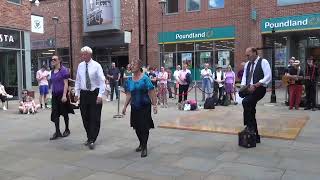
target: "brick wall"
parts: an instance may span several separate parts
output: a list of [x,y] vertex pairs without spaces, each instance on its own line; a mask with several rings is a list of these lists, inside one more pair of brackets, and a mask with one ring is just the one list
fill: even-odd
[[7,0],[0,0],[0,27],[5,27],[23,30],[26,31],[30,31],[31,23],[31,6],[29,1],[25,0],[23,0],[21,5],[19,5],[7,2]]

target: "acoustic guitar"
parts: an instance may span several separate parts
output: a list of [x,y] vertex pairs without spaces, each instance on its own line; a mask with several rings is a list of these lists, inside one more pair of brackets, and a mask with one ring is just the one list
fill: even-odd
[[288,76],[284,75],[282,78],[282,82],[284,86],[288,86],[294,84],[295,84],[295,80],[292,78]]

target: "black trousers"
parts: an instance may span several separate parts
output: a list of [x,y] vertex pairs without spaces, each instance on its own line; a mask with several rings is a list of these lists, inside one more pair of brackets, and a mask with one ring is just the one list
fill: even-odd
[[0,95],[0,99],[2,102],[3,104],[5,102],[7,98],[5,97],[7,96],[3,96],[1,93]]
[[96,101],[98,95],[99,89],[94,90],[96,91],[85,91],[81,90],[80,93],[80,109],[84,127],[86,131],[87,135],[87,138],[89,142],[95,142],[98,136],[100,130],[101,118],[101,114],[102,104],[97,104]]
[[220,87],[219,86],[218,84],[217,89],[219,94],[218,99],[218,103],[222,104],[222,98],[224,94],[224,86]]
[[140,144],[140,146],[144,147],[143,148],[147,147],[147,144],[149,136],[149,130],[140,130],[136,129],[135,132],[136,130],[136,134],[139,140]]
[[187,85],[179,85],[179,100],[178,101],[179,103],[182,102],[182,95],[184,97],[184,101],[188,100],[187,99],[188,93],[189,84]]
[[115,82],[110,82],[111,93],[110,96],[110,100],[113,100],[114,90],[116,95],[117,100],[119,97],[119,93],[118,88],[119,82],[117,81],[113,81]]
[[306,106],[308,108],[315,108],[316,106],[316,83],[318,82],[306,82],[305,86],[306,96],[307,103]]
[[257,102],[263,98],[265,96],[266,92],[266,88],[264,87],[258,87],[253,93],[245,97],[242,102],[243,107],[244,111],[243,113],[244,121],[244,125],[248,127],[250,129],[255,131],[257,135],[259,135],[257,126],[256,117],[256,106]]

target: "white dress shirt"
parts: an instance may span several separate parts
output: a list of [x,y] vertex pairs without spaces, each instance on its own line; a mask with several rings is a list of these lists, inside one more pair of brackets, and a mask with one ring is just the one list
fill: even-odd
[[[267,87],[270,82],[272,78],[272,74],[269,62],[265,59],[262,59],[261,64],[264,75],[264,78],[258,81],[259,82],[265,87]],[[249,60],[245,65],[244,69],[244,73],[242,79],[241,85],[245,86],[246,84],[247,70],[249,62]],[[259,55],[256,60],[254,62],[254,71],[260,57],[259,58]],[[253,79],[254,73],[251,79],[250,84],[251,85],[253,85]],[[249,73],[251,70],[252,69],[249,69]]]
[[179,80],[179,76],[180,70],[175,70],[173,75],[174,79],[174,83],[178,82],[176,81]]
[[102,97],[102,96],[104,93],[106,88],[105,83],[105,77],[103,71],[103,70],[100,64],[92,59],[88,62],[88,71],[90,80],[91,88],[92,89],[87,89],[86,86],[86,62],[84,61],[80,63],[78,67],[76,79],[75,84],[75,96],[79,96],[81,90],[86,90],[93,91],[97,88],[99,88],[99,92],[98,97]]
[[201,75],[203,79],[208,78],[210,78],[212,75],[212,73],[210,69],[202,69],[201,71]]

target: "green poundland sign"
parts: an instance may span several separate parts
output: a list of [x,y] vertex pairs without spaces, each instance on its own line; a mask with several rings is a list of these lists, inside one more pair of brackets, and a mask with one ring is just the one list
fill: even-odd
[[320,29],[320,14],[304,14],[306,15],[292,16],[283,17],[275,18],[263,19],[261,25],[261,29],[262,33],[271,33],[274,28],[275,32],[294,31],[311,30],[316,29]]
[[235,27],[233,26],[227,26],[225,27],[210,28],[202,29],[197,29],[181,31],[169,32],[158,33],[158,40],[159,44],[166,43],[164,44],[173,43],[184,42],[205,41],[223,39],[234,39],[235,37]]

